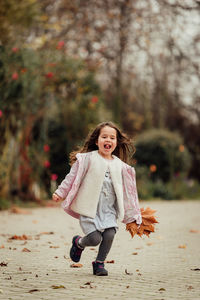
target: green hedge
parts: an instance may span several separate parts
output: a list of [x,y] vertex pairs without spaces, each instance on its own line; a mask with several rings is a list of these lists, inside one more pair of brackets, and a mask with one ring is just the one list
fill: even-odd
[[136,152],[134,156],[137,162],[137,166],[144,166],[148,168],[149,172],[150,179],[154,181],[161,180],[164,182],[168,182],[173,180],[174,176],[178,176],[182,173],[187,174],[190,167],[190,161],[191,161],[189,153],[185,146],[181,137],[177,133],[173,133],[165,130],[153,129],[154,130],[149,130],[138,136],[136,142]]

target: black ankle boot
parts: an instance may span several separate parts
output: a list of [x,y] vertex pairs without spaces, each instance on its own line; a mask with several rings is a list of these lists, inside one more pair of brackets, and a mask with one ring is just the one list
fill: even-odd
[[93,275],[102,276],[106,276],[108,275],[108,271],[104,268],[104,263],[94,261],[93,263],[92,261],[93,269]]

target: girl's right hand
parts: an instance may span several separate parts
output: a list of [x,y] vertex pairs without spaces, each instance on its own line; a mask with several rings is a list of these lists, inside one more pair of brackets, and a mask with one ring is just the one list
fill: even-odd
[[52,197],[52,200],[56,202],[60,201],[61,199],[62,201],[62,198],[58,196],[58,195],[54,193]]

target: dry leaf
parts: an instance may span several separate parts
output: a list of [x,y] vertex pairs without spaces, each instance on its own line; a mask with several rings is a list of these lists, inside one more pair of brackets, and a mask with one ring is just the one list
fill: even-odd
[[27,248],[23,248],[22,252],[30,252],[32,251]]
[[200,233],[200,230],[191,229],[190,232],[193,233]]
[[150,233],[155,231],[155,223],[159,223],[158,222],[153,214],[155,213],[155,210],[150,209],[152,208],[147,207],[146,209],[142,208],[141,207],[142,223],[139,228],[135,221],[134,222],[126,224],[126,230],[128,230],[133,238],[135,235],[136,234],[140,236],[145,235],[149,237]]
[[90,250],[95,250],[95,248],[90,248]]
[[193,268],[195,269],[190,269],[193,271],[200,271],[200,268]]
[[53,285],[50,287],[54,289],[58,289],[62,288],[66,289],[65,286],[61,285]]
[[154,245],[152,244],[154,243],[150,242],[146,244],[149,246]]
[[126,268],[125,270],[125,274],[128,275],[133,275],[133,273],[128,272]]
[[1,249],[5,248],[5,246],[3,245],[1,245],[0,248]]
[[83,285],[85,286],[80,286],[80,288],[86,288],[86,286],[89,286],[91,288],[96,288],[96,286],[92,286],[92,282],[87,282]]
[[188,291],[189,290],[194,289],[194,287],[190,285],[191,286],[187,286]]
[[51,231],[52,232],[42,232],[37,235],[51,235],[55,233]]
[[83,265],[79,263],[74,263],[69,266],[72,268],[79,268],[83,267]]
[[112,263],[112,264],[116,262],[113,260],[106,260],[105,263]]
[[28,215],[26,214],[31,214],[32,212],[18,207],[16,206],[12,206],[10,210],[11,213],[19,214],[23,214]]
[[20,236],[16,235],[14,235],[9,238],[9,240],[31,240],[32,238],[33,237],[28,236],[24,234]]
[[133,252],[132,255],[138,255],[138,253],[137,252]]
[[50,248],[61,248],[58,246],[50,246]]
[[159,291],[166,291],[166,289],[164,288],[160,288]]
[[186,245],[185,244],[183,245],[179,245],[178,248],[182,249],[186,249]]
[[29,293],[40,291],[37,289],[31,289],[33,290],[29,290]]
[[2,262],[0,264],[1,267],[4,267],[8,265],[8,263]]

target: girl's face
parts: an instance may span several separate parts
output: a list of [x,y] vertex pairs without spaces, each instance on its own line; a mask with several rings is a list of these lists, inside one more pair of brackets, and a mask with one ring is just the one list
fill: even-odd
[[115,149],[117,145],[117,133],[115,129],[111,127],[107,126],[104,126],[100,131],[100,133],[97,141],[96,144],[97,145],[99,150],[98,151],[100,155],[107,159],[112,159],[112,153]]

